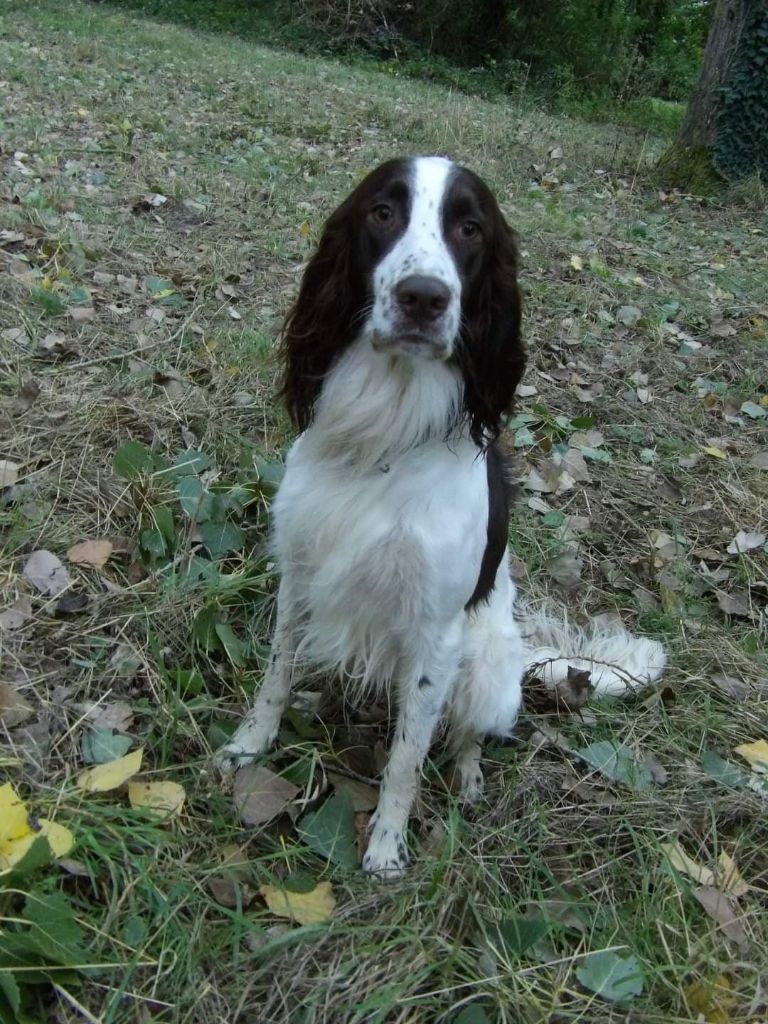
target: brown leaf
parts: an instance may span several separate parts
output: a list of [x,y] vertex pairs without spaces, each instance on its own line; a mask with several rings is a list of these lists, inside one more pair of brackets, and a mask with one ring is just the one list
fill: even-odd
[[260,826],[272,820],[283,811],[299,792],[299,788],[266,768],[255,766],[250,766],[240,770],[235,777],[233,795],[235,808],[244,824],[252,826]]
[[26,595],[22,595],[13,604],[9,606],[0,613],[0,630],[11,631],[20,628],[33,615],[31,601]]
[[695,890],[694,895],[710,917],[719,925],[722,932],[725,936],[742,950],[748,947],[749,943],[742,921],[738,917],[733,904],[729,897],[712,885],[703,885]]
[[379,795],[378,790],[366,783],[329,771],[327,774],[328,780],[333,786],[336,792],[349,794],[354,812],[371,811],[377,806]]
[[12,728],[22,723],[34,713],[32,705],[8,682],[0,681],[0,721],[8,728]]
[[20,466],[12,461],[0,459],[0,488],[12,487],[17,483]]
[[717,592],[717,602],[721,610],[727,615],[751,618],[752,612],[750,605],[749,593],[745,591],[731,593]]
[[548,560],[545,567],[550,576],[566,590],[572,590],[581,585],[581,574],[584,563],[575,550],[569,548],[555,558]]
[[736,555],[748,552],[761,547],[766,543],[766,536],[764,533],[752,532],[747,532],[740,529],[726,549],[728,553]]
[[56,555],[49,551],[40,549],[29,556],[23,570],[23,575],[37,590],[46,595],[53,596],[58,596],[71,585],[71,580],[67,571]]
[[209,878],[206,884],[209,891],[218,904],[230,908],[235,908],[239,906],[247,906],[252,902],[253,894],[249,887],[231,876],[222,875]]
[[105,565],[113,551],[113,544],[107,540],[87,540],[71,546],[66,553],[70,562],[77,564],[84,564],[99,567]]
[[134,715],[129,705],[124,702],[115,702],[113,703],[100,703],[90,706],[85,712],[85,717],[94,729],[104,729],[122,732],[128,732],[133,722]]
[[711,680],[717,687],[722,692],[727,696],[738,702],[744,702],[747,698],[749,694],[749,686],[743,681],[732,676],[721,673],[711,675]]

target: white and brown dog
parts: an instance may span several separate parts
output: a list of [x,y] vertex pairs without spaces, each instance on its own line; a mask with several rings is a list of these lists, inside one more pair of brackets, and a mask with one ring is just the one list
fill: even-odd
[[307,667],[337,675],[354,697],[374,688],[386,689],[397,705],[397,723],[363,867],[367,872],[396,877],[407,863],[406,828],[421,769],[439,721],[445,718],[465,800],[481,796],[480,743],[484,735],[509,736],[519,713],[523,672],[534,663],[550,684],[566,677],[569,666],[588,671],[597,693],[621,693],[659,677],[666,661],[661,645],[623,631],[576,631],[542,614],[517,614],[507,555],[509,493],[498,438],[525,367],[515,238],[488,187],[472,172],[445,159],[433,157],[390,161],[369,174],[329,219],[285,327],[283,396],[300,433],[288,456],[284,479],[273,506],[274,548],[281,577],[271,665],[251,711],[216,757],[220,770],[231,771],[266,752],[275,739],[296,673]]

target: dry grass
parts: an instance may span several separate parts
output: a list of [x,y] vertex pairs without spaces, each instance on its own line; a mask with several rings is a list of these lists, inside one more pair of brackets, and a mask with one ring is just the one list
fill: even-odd
[[[49,0],[2,10],[2,223],[11,234],[0,245],[0,457],[19,465],[19,483],[0,497],[0,605],[29,594],[34,614],[20,629],[0,632],[2,674],[32,703],[34,715],[5,733],[1,766],[37,812],[53,812],[75,832],[83,877],[49,868],[34,879],[36,891],[64,890],[88,932],[89,957],[119,965],[41,995],[47,1020],[238,1022],[618,1021],[761,1020],[765,1014],[766,802],[757,790],[722,787],[705,772],[701,754],[767,736],[766,553],[733,556],[724,550],[737,531],[764,528],[768,518],[768,474],[750,463],[766,446],[766,421],[738,411],[768,393],[765,214],[646,190],[643,174],[663,140],[453,95],[436,88],[153,24],[87,4]],[[466,819],[448,789],[439,747],[426,778],[412,840],[418,859],[405,881],[386,889],[314,857],[282,818],[261,832],[243,830],[205,768],[209,745],[220,741],[263,666],[274,579],[262,556],[266,512],[259,460],[278,461],[290,433],[273,397],[272,340],[322,220],[364,171],[395,152],[443,152],[475,167],[497,190],[524,249],[531,396],[521,401],[535,444],[517,434],[522,477],[569,440],[579,417],[590,416],[613,460],[588,462],[591,480],[547,499],[549,514],[520,501],[510,538],[533,590],[547,589],[550,562],[570,544],[563,515],[590,518],[580,540],[583,584],[569,601],[592,612],[613,610],[668,643],[672,664],[663,691],[627,705],[602,704],[572,716],[533,701],[516,742],[487,750],[488,803]],[[190,799],[182,820],[167,828],[146,822],[118,796],[83,799],[73,785],[89,705],[127,701],[152,777],[183,781]],[[112,468],[116,449],[130,439],[172,459],[190,446],[211,456],[210,480],[224,495],[245,487],[244,540],[205,578],[189,574],[189,554],[205,554],[166,471],[127,481]],[[248,849],[248,886],[301,871],[333,880],[338,910],[330,927],[277,924],[258,897],[230,909],[215,901],[206,882],[220,871],[221,847],[234,840]],[[324,764],[372,777],[384,727],[328,713],[324,722],[292,720],[272,761],[315,800]],[[751,886],[736,907],[746,938],[741,947],[715,929],[684,878],[672,879],[658,846],[674,837],[706,866],[727,850]],[[45,547],[61,557],[75,541],[113,538],[117,550],[104,569],[68,566],[85,606],[69,613],[35,592],[21,574],[29,552]],[[606,782],[563,746],[608,740],[655,755],[669,779],[640,792]],[[601,1000],[582,987],[575,973],[585,954],[606,949],[639,958],[646,986],[630,1007]],[[548,933],[520,957],[493,937],[494,922],[525,913],[550,921]],[[228,623],[248,651],[205,649],[205,622]],[[143,537],[171,513],[174,552],[152,558]],[[692,983],[728,977],[721,1018],[714,999],[697,1004]],[[712,678],[721,671],[744,682],[743,701],[724,694]],[[203,684],[195,695],[180,691],[177,669],[196,670]],[[557,176],[545,188],[530,188],[532,163]],[[745,614],[724,616],[717,595],[739,599]],[[94,308],[86,323],[71,317],[77,305]],[[546,725],[560,730],[552,744],[540,744]],[[604,388],[587,403],[579,389]]]

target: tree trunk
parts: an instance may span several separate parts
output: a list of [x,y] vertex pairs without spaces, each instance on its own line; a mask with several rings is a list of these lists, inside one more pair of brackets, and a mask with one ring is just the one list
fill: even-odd
[[716,137],[719,117],[722,107],[722,91],[728,77],[750,9],[750,0],[717,0],[705,48],[699,77],[690,100],[684,121],[672,146],[662,157],[658,166],[659,173],[665,182],[685,188],[706,191],[718,178],[712,160],[712,150]]

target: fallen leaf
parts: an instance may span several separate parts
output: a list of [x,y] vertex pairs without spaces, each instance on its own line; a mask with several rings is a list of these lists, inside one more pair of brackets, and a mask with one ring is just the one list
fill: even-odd
[[0,460],[0,488],[12,487],[17,483],[20,467],[18,464],[8,460]]
[[747,699],[749,692],[749,686],[741,680],[726,674],[718,673],[711,676],[711,680],[722,693],[738,702],[743,702]]
[[84,564],[99,567],[104,566],[113,552],[113,544],[107,540],[86,540],[68,548],[67,555],[69,561],[76,564]]
[[40,592],[49,596],[58,596],[71,585],[71,580],[67,571],[58,557],[49,551],[41,549],[32,553],[28,558],[23,570],[24,577]]
[[250,888],[232,876],[213,876],[207,880],[206,885],[216,902],[225,907],[234,908],[247,906],[253,898]]
[[0,720],[6,728],[13,728],[20,724],[32,715],[34,710],[32,705],[21,695],[17,691],[10,683],[0,680]]
[[716,597],[718,605],[725,614],[748,618],[752,616],[749,593],[745,591],[730,593],[721,592],[717,593]]
[[0,613],[0,630],[12,631],[21,627],[28,619],[32,617],[32,607],[30,599],[26,595],[22,595],[13,604],[9,606]]
[[721,449],[715,446],[708,445],[702,447],[702,451],[710,456],[719,460],[725,460],[727,457],[725,452]]
[[532,397],[538,394],[538,390],[535,386],[531,385],[519,384],[516,390],[516,395],[520,398]]
[[568,549],[556,557],[547,561],[545,568],[549,575],[566,590],[573,590],[581,584],[581,574],[584,564],[582,560],[574,549]]
[[634,956],[622,958],[612,951],[607,950],[587,955],[584,959],[582,965],[576,969],[576,976],[584,987],[605,999],[614,1002],[622,1002],[642,993],[644,985],[643,973],[639,960]]
[[159,782],[130,782],[128,786],[128,796],[131,806],[135,808],[145,808],[161,818],[167,819],[178,816],[184,805],[186,798],[184,787],[178,783],[171,781],[161,781]]
[[689,1008],[698,1019],[703,1020],[710,1024],[731,1024],[732,1018],[731,1013],[736,1003],[731,983],[725,975],[718,975],[711,980],[703,979],[694,981],[684,989],[684,996]]
[[378,802],[379,794],[377,789],[366,783],[329,771],[327,777],[337,793],[347,793],[350,798],[354,812],[370,811],[376,808]]
[[583,271],[583,261],[580,256],[576,255],[572,255],[570,258],[570,265],[572,269],[578,272]]
[[641,309],[634,305],[624,305],[619,308],[616,313],[616,319],[625,326],[630,327],[634,327],[641,318],[643,314]]
[[746,401],[741,405],[740,410],[743,413],[753,419],[765,419],[768,415],[768,411],[763,406],[751,401]]
[[570,436],[568,443],[571,448],[584,449],[596,449],[603,445],[605,440],[604,436],[599,430],[592,429],[581,431],[577,431]]
[[74,844],[74,838],[71,832],[63,826],[44,818],[35,819],[33,827],[26,807],[11,784],[7,783],[0,786],[0,871],[8,870],[20,862],[39,837],[45,838],[54,857],[62,857],[69,853]]
[[81,742],[81,754],[85,762],[98,764],[107,763],[125,755],[133,744],[132,739],[128,736],[115,733],[110,729],[89,729],[83,735]]
[[118,759],[94,767],[81,772],[77,780],[78,787],[86,792],[107,792],[118,788],[140,771],[143,754],[143,747],[138,749]]
[[264,767],[250,766],[239,771],[235,777],[233,799],[235,808],[242,822],[247,825],[255,827],[269,822],[284,810],[299,793],[299,789],[287,780]]
[[274,915],[287,918],[303,925],[319,924],[331,919],[335,908],[335,900],[331,883],[326,881],[318,884],[311,892],[296,892],[266,884],[260,885],[259,890],[269,909]]
[[740,530],[733,539],[726,549],[729,554],[742,554],[763,546],[766,541],[766,536],[764,533],[752,532],[748,532]]
[[299,822],[299,834],[302,840],[316,853],[341,866],[352,868],[356,868],[358,864],[357,845],[357,834],[355,826],[355,813],[352,808],[351,799],[347,793],[340,793],[333,796],[315,811],[305,814]]
[[632,751],[624,745],[608,741],[599,741],[574,751],[575,754],[610,780],[620,782],[635,790],[642,790],[650,788],[653,782],[652,773],[644,760],[636,758]]
[[748,939],[742,922],[739,918],[732,902],[727,895],[712,885],[703,885],[694,891],[695,897],[711,918],[719,925],[722,932],[726,937],[741,949],[745,949],[748,945]]
[[764,740],[759,740],[748,743],[745,743],[735,747],[734,752],[738,754],[748,762],[754,771],[761,773],[768,773],[768,741]]
[[121,732],[125,732],[129,730],[133,722],[134,715],[130,706],[124,702],[115,702],[113,703],[97,703],[86,707],[85,716],[94,729],[111,730]]
[[735,897],[740,897],[746,895],[750,888],[741,874],[735,860],[725,851],[721,851],[718,858],[718,887],[724,892]]
[[768,451],[763,451],[757,453],[750,458],[749,463],[751,467],[764,470],[768,470]]
[[669,865],[679,872],[686,875],[698,883],[705,886],[712,886],[715,882],[715,875],[711,870],[688,856],[683,849],[678,840],[661,844],[660,849]]

